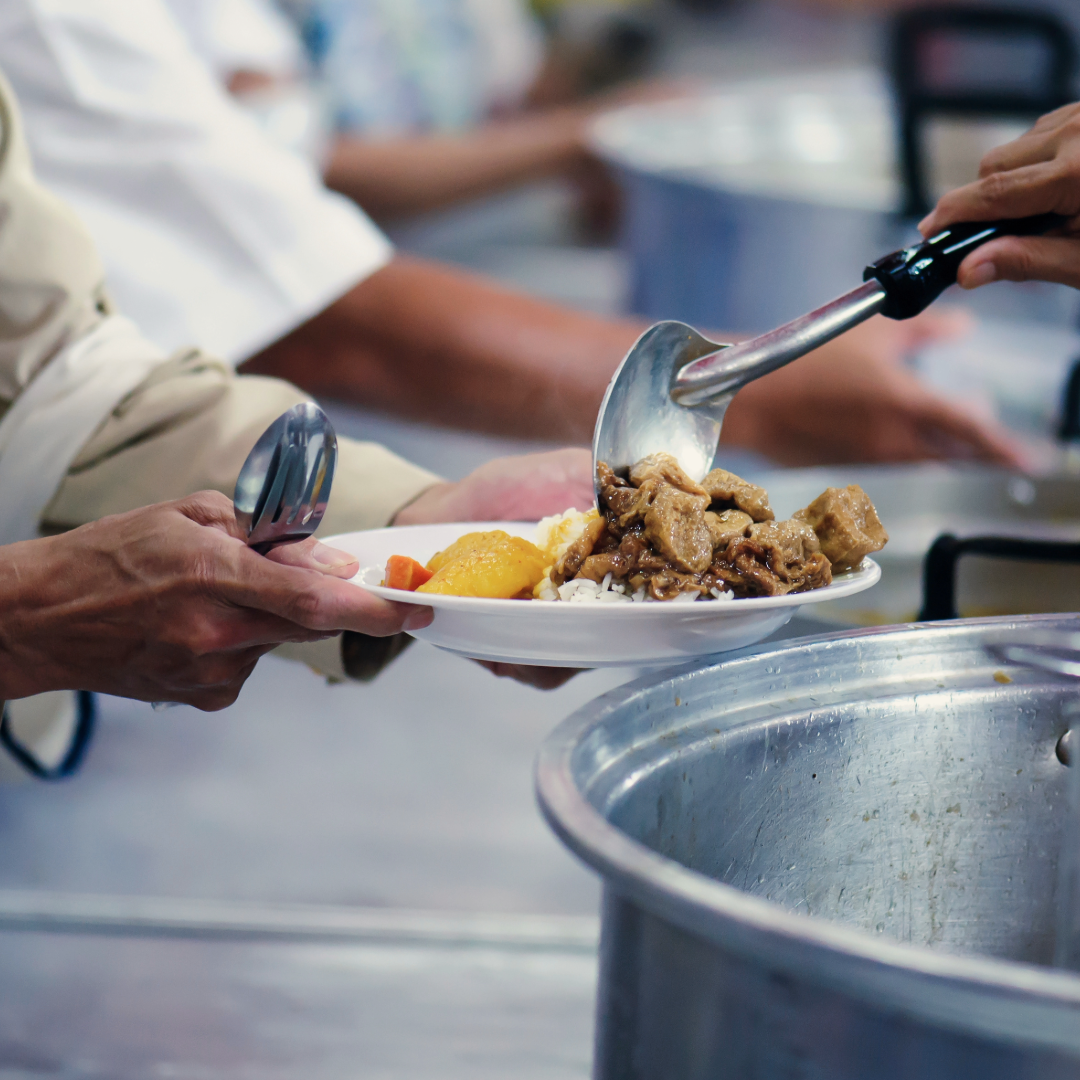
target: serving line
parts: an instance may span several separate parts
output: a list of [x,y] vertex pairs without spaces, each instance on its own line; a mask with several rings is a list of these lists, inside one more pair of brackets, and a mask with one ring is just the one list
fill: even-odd
[[85,894],[0,889],[0,931],[88,933],[144,937],[168,937],[237,940],[279,940],[295,942],[369,943],[449,947],[475,947],[585,954],[596,953],[600,923],[596,917],[574,915],[427,911],[405,909]]

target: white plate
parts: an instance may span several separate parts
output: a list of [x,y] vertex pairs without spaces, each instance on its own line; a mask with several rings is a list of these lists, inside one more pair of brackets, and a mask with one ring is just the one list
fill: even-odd
[[382,598],[426,605],[436,610],[432,624],[412,635],[442,648],[472,658],[521,664],[563,667],[637,666],[664,665],[753,645],[784,625],[798,608],[851,595],[875,585],[881,573],[877,564],[867,558],[858,570],[836,575],[831,586],[801,594],[725,601],[699,601],[692,603],[574,603],[489,599],[411,593],[379,586],[388,557],[397,553],[424,563],[465,533],[498,529],[534,541],[536,525],[528,523],[486,522],[402,527],[351,533],[325,538],[323,542],[358,556],[362,569],[353,581]]

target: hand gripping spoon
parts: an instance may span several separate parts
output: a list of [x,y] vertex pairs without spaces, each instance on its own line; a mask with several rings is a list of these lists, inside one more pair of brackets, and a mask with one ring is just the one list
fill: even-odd
[[311,402],[293,407],[276,420],[260,437],[241,468],[234,493],[234,507],[237,521],[247,534],[247,544],[262,555],[277,545],[301,541],[314,532],[322,520],[330,493],[337,458],[337,443],[334,428],[325,413]]
[[919,314],[950,285],[956,282],[959,265],[972,250],[997,237],[1039,235],[1062,225],[1065,219],[1052,213],[1018,220],[956,224],[923,242],[882,258],[864,270],[864,284],[825,306],[765,334],[733,346],[710,342],[684,323],[664,322],[651,327],[635,344],[610,381],[595,428],[593,450],[594,484],[597,462],[604,461],[618,474],[647,454],[663,450],[673,454],[691,477],[700,480],[712,466],[726,409],[740,387],[797,359],[878,313],[899,321]]
[[[240,470],[234,494],[234,510],[237,521],[247,534],[247,545],[264,555],[274,546],[300,541],[313,533],[322,520],[330,493],[337,455],[336,433],[328,417],[312,402],[295,406],[280,416],[261,436]],[[168,701],[154,701],[151,705],[155,711],[163,711],[179,703]]]

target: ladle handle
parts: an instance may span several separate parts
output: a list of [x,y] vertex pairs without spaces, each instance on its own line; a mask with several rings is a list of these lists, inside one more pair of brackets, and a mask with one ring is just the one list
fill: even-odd
[[956,283],[958,270],[965,257],[981,245],[1003,236],[1025,236],[1040,235],[1064,224],[1067,219],[1057,214],[1048,213],[1026,218],[991,222],[957,223],[918,245],[891,253],[867,267],[864,272],[864,281],[877,280],[886,292],[886,300],[880,312],[890,318],[900,320],[910,318],[925,310],[946,288]]

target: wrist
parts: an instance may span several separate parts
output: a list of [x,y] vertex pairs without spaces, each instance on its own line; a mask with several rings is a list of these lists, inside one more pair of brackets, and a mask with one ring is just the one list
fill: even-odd
[[49,585],[60,577],[63,571],[52,559],[53,540],[43,539],[6,545],[0,552],[0,699],[10,700],[61,687],[49,674],[51,666],[35,644],[43,638],[37,626],[48,606]]
[[390,522],[390,526],[404,526],[427,523],[440,518],[431,516],[437,513],[445,498],[456,485],[451,482],[439,482],[424,489],[396,511]]
[[541,141],[554,158],[567,165],[575,165],[591,156],[588,143],[589,127],[596,110],[585,106],[573,105],[550,110],[533,116],[531,122],[534,131],[542,133]]

